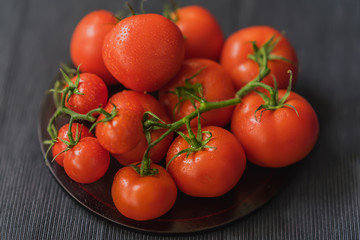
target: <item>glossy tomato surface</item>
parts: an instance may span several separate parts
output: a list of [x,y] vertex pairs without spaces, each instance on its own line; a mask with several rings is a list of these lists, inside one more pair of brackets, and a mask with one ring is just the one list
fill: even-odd
[[[293,91],[284,103],[293,106],[297,112],[292,108],[288,106],[275,110],[260,111],[256,113],[257,119],[255,119],[254,113],[259,106],[265,102],[257,93],[251,93],[243,99],[242,103],[238,104],[234,112],[231,124],[231,130],[241,143],[244,148],[247,158],[250,162],[263,167],[284,167],[295,163],[307,156],[314,146],[318,137],[319,127],[317,115],[309,103],[302,97]],[[286,90],[279,90],[279,96],[280,98],[285,94]]]
[[106,36],[104,40],[103,51],[103,59],[107,68],[114,77],[127,88],[140,91],[154,91],[160,88],[176,74],[180,67],[184,58],[184,40],[180,30],[175,24],[168,19],[158,14],[142,14],[126,18],[119,22]]
[[203,7],[194,5],[192,6],[187,6],[179,9],[171,15],[175,20],[176,25],[179,27],[184,36],[185,40],[185,59],[194,58],[206,58],[214,60],[218,60],[220,56],[221,51],[224,41],[224,37],[220,26],[214,16],[206,9]]
[[[144,112],[151,112],[161,119],[165,123],[170,123],[170,120],[162,106],[157,99],[152,96],[148,94],[132,91],[126,91],[123,93],[132,98],[137,99],[143,108],[143,112],[139,118],[143,116]],[[137,145],[132,149],[124,153],[118,154],[113,154],[120,164],[125,165],[132,163],[141,161],[144,153],[148,145],[146,138],[144,133],[141,133]],[[171,134],[154,146],[150,151],[150,159],[154,162],[158,162],[162,160],[165,155],[170,144],[173,136],[173,134]],[[159,129],[151,131],[151,140],[154,141],[158,139],[167,129]]]
[[[74,94],[70,97],[68,101],[66,99],[65,106],[68,108],[78,113],[83,114],[87,114],[91,110],[95,109],[99,107],[103,107],[106,105],[108,98],[108,90],[106,85],[101,78],[94,74],[90,73],[81,73],[79,82],[78,89],[81,94]],[[77,77],[77,75],[70,80],[75,84]],[[66,88],[69,85],[65,85]]]
[[[65,155],[64,151],[67,147],[68,146],[59,139],[61,139],[67,141],[69,141],[68,134],[69,124],[65,124],[60,129],[59,128],[57,141],[52,148],[52,154],[55,159],[56,162],[61,166],[63,166],[63,162]],[[77,123],[73,123],[71,129],[72,135],[75,141],[76,135],[76,131],[78,131],[79,136],[82,138],[87,137],[91,137],[93,136],[91,132],[89,132],[89,129],[81,124]]]
[[79,183],[91,183],[96,181],[100,179],[106,172],[109,166],[110,162],[110,157],[109,152],[104,149],[99,143],[96,138],[92,137],[85,137],[80,140],[77,145],[65,153],[64,164],[64,169],[66,173],[70,178]]
[[[187,158],[185,153],[180,155],[171,162],[170,161],[175,155],[181,151],[191,146],[179,135],[170,146],[166,159],[167,164],[170,162],[167,169],[175,181],[178,188],[183,192],[189,195],[199,197],[215,197],[220,196],[231,190],[237,183],[243,174],[246,166],[246,159],[244,151],[238,140],[228,131],[223,128],[212,126],[202,128],[203,131],[208,131],[212,134],[212,138],[207,145],[211,147],[189,154]],[[202,139],[204,140],[211,136],[209,133],[204,133]]]
[[161,216],[170,210],[176,201],[177,193],[177,189],[175,184],[169,173],[162,167],[155,164],[151,164],[151,168],[156,168],[160,172],[154,176],[146,176],[142,177],[131,167],[123,167],[115,175],[111,190],[114,203],[120,213],[129,218],[140,221],[153,219]]
[[110,85],[118,83],[114,77],[109,72],[105,66],[102,57],[102,50],[103,40],[105,36],[116,24],[118,22],[111,12],[104,10],[96,10],[86,15],[77,25],[74,31],[71,39],[70,48],[71,58],[75,66],[77,67],[81,64],[80,71],[85,72],[94,73],[103,79],[105,83]]
[[[202,70],[198,75],[190,80],[191,84],[201,83],[203,91],[203,96],[207,101],[212,102],[226,100],[234,97],[235,95],[234,88],[231,79],[222,66],[214,61],[207,59],[189,59],[184,61],[183,65],[178,73],[159,93],[159,100],[165,107],[169,115],[175,121],[181,119],[195,110],[190,100],[183,101],[177,106],[179,102],[177,96],[172,93],[176,87],[181,87],[185,86],[185,80],[190,78],[199,71]],[[201,115],[201,122],[202,126],[207,126],[211,125],[222,126],[226,125],[230,121],[233,109],[233,106],[229,107],[217,109],[206,112]],[[192,119],[191,124],[193,127],[197,125],[197,119]],[[196,106],[199,107],[200,103],[196,101]]]
[[[111,153],[125,153],[136,147],[136,146],[140,140],[143,133],[142,122],[141,122],[144,111],[140,101],[133,95],[128,95],[126,90],[115,94],[110,99],[104,110],[111,113],[115,105],[117,113],[115,117],[109,121],[105,122],[101,122],[96,125],[95,134],[101,145]],[[106,117],[102,113],[97,120],[100,121]]]
[[287,88],[289,81],[289,75],[287,74],[287,70],[291,70],[293,74],[293,84],[295,84],[298,71],[298,60],[294,49],[284,35],[273,28],[268,26],[252,26],[239,30],[228,37],[225,42],[222,52],[221,59],[221,63],[232,78],[237,89],[239,89],[256,77],[259,73],[259,68],[256,62],[248,58],[248,55],[254,53],[253,47],[251,42],[255,41],[259,48],[273,37],[280,40],[278,42],[271,52],[271,54],[283,57],[290,61],[278,60],[271,60],[268,62],[268,66],[271,71],[270,75],[264,78],[262,82],[272,86],[274,81],[271,75],[275,77],[278,83],[278,87],[283,89]]

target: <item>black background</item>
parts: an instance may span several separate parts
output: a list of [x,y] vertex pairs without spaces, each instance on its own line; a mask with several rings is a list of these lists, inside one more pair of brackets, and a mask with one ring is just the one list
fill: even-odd
[[[0,191],[0,239],[202,239],[360,239],[360,100],[360,0],[301,1],[297,0],[179,1],[180,5],[197,4],[205,6],[216,16],[226,36],[243,27],[261,24],[272,26],[279,30],[285,30],[286,35],[298,53],[300,68],[299,78],[294,90],[304,96],[313,106],[318,114],[320,125],[319,141],[310,155],[295,166],[294,174],[281,192],[271,201],[262,208],[243,219],[220,228],[196,234],[170,236],[152,235],[127,229],[104,220],[78,204],[59,186],[45,165],[38,141],[37,125],[40,106],[45,94],[58,70],[60,61],[69,61],[69,43],[72,32],[77,22],[87,13],[96,9],[107,9],[116,12],[124,6],[124,1],[114,0],[109,1],[91,0],[64,1],[46,0],[0,0]],[[144,4],[147,12],[160,12],[161,1],[150,0]],[[141,1],[130,1],[135,7]]]

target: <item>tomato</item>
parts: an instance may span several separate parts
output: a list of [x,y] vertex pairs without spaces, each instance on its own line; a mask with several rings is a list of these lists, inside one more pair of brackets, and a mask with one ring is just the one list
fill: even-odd
[[[108,98],[108,90],[105,84],[101,78],[94,74],[88,73],[81,73],[80,76],[80,81],[78,87],[78,89],[81,94],[73,94],[69,99],[69,101],[67,101],[68,96],[66,96],[65,106],[70,109],[76,112],[81,114],[85,114],[94,109],[102,106],[102,107],[106,105]],[[77,75],[70,80],[74,83],[76,83]],[[65,87],[69,86],[66,83]]]
[[258,47],[260,47],[274,36],[274,40],[280,38],[279,41],[271,52],[271,54],[284,57],[292,62],[281,60],[269,60],[268,64],[271,74],[264,78],[262,82],[267,84],[273,86],[273,79],[271,75],[275,77],[278,83],[278,87],[284,89],[288,87],[289,79],[287,72],[290,68],[293,74],[293,85],[295,82],[298,71],[298,60],[295,51],[286,38],[276,30],[267,26],[254,26],[252,27],[244,28],[232,34],[225,42],[221,56],[221,63],[234,81],[237,90],[239,89],[256,77],[259,73],[259,68],[256,62],[248,58],[248,55],[254,53],[251,41],[255,41]]
[[175,23],[180,29],[184,36],[185,40],[185,58],[206,58],[215,60],[219,59],[221,51],[224,41],[224,37],[220,26],[214,16],[206,9],[200,6],[185,6],[187,7],[179,8],[176,12],[172,14],[172,18],[175,19]]
[[151,164],[151,168],[155,168],[159,170],[158,174],[154,176],[146,176],[142,177],[130,166],[121,168],[115,175],[111,190],[114,203],[120,213],[129,218],[140,221],[153,219],[161,216],[170,210],[174,204],[177,196],[177,189],[175,184],[169,173],[162,167],[155,164]]
[[[128,91],[123,91],[115,94],[110,98],[108,103],[104,109],[109,113],[111,113],[115,104],[117,111],[117,115],[109,121],[105,122],[100,122],[96,125],[95,134],[98,139],[100,144],[111,153],[124,153],[129,151],[135,147],[140,140],[143,133],[142,120],[142,115],[144,111],[140,101],[135,96],[126,94]],[[98,121],[100,121],[106,117],[102,114],[98,117]]]
[[158,14],[142,14],[129,17],[122,20],[106,35],[103,45],[103,58],[105,65],[113,76],[126,87],[134,90],[143,91],[154,91],[160,88],[176,74],[180,67],[184,58],[184,40],[178,27],[168,19]]
[[75,146],[65,153],[65,157],[63,162],[65,171],[68,176],[73,180],[79,183],[91,183],[96,181],[100,179],[106,172],[109,166],[110,162],[110,157],[109,152],[104,149],[98,142],[96,138],[92,137],[86,137],[81,139]]
[[[139,101],[142,106],[144,110],[140,117],[142,117],[144,112],[147,111],[151,112],[157,116],[166,123],[170,123],[170,120],[162,106],[159,101],[150,95],[133,91],[124,91],[124,94],[131,96],[135,98]],[[118,154],[112,154],[122,165],[127,165],[131,163],[140,161],[148,145],[144,132],[141,135],[137,145],[132,149],[124,153]],[[162,160],[165,155],[170,144],[173,136],[173,134],[171,134],[154,146],[150,151],[150,159],[154,162],[158,162]],[[153,142],[160,137],[167,129],[160,129],[151,131],[151,138]]]
[[[168,113],[172,117],[174,121],[182,118],[194,111],[194,108],[189,99],[181,103],[176,107],[178,103],[178,97],[174,94],[168,92],[170,91],[174,91],[176,87],[185,86],[185,80],[191,77],[200,70],[202,71],[190,81],[192,84],[199,83],[202,85],[203,91],[203,96],[208,102],[220,101],[232,98],[236,95],[235,94],[231,79],[222,66],[212,60],[204,59],[189,59],[184,61],[183,65],[178,73],[159,93],[160,102],[164,105]],[[201,122],[202,126],[207,126],[211,125],[224,126],[230,121],[233,109],[233,107],[227,107],[209,111],[202,114]],[[194,119],[190,122],[193,127],[197,125],[197,119]],[[197,102],[195,106],[199,107],[201,103]],[[175,112],[173,111],[176,106]]]
[[85,72],[94,73],[103,79],[105,83],[110,85],[118,83],[114,77],[109,72],[105,66],[102,57],[102,50],[103,40],[106,34],[116,25],[117,21],[111,12],[104,10],[98,10],[89,13],[79,22],[74,31],[71,39],[70,48],[71,58],[75,66],[77,67],[81,64],[80,71]]
[[[57,141],[52,148],[52,153],[53,157],[56,157],[55,160],[60,166],[63,166],[63,162],[65,155],[65,153],[60,153],[63,152],[67,147],[68,146],[59,139],[61,139],[67,141],[69,141],[68,135],[67,135],[69,127],[69,124],[65,124],[59,129],[58,133],[58,137]],[[87,137],[91,137],[93,136],[91,132],[90,133],[88,128],[78,123],[73,123],[71,129],[72,135],[75,140],[76,136],[76,129],[78,129],[78,134],[79,134],[81,138]]]
[[[223,195],[235,186],[243,174],[246,164],[246,158],[242,147],[236,138],[228,131],[222,128],[214,126],[208,126],[201,130],[211,132],[212,138],[206,145],[216,148],[208,148],[192,153],[187,158],[185,153],[177,157],[169,164],[168,169],[174,180],[178,188],[183,192],[189,195],[199,197],[215,197]],[[191,146],[179,135],[171,145],[167,154],[166,159],[167,164],[179,152]],[[204,140],[211,136],[209,133],[203,133],[202,138]]]
[[[246,96],[243,100],[236,108],[234,112],[231,124],[231,129],[234,134],[239,140],[243,146],[247,157],[249,161],[257,165],[265,167],[282,167],[290,165],[297,162],[305,157],[311,151],[315,144],[318,136],[319,128],[317,116],[310,104],[302,97],[294,92],[291,92],[285,103],[293,106],[297,112],[292,108],[288,106],[275,110],[267,110],[262,112],[258,111],[256,120],[254,114],[256,110],[264,101],[258,94],[252,93]],[[286,90],[279,90],[279,99],[285,94]]]

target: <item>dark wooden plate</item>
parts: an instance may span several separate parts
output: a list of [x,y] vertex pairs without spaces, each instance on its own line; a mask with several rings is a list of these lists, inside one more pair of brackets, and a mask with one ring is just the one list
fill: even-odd
[[[62,167],[56,163],[51,161],[51,152],[45,160],[50,171],[61,186],[76,200],[88,209],[102,217],[122,226],[142,231],[158,233],[186,233],[206,230],[221,226],[240,219],[259,208],[275,196],[286,182],[290,174],[289,168],[273,169],[262,168],[248,163],[247,167],[243,176],[235,187],[229,192],[221,197],[213,198],[199,198],[191,197],[179,192],[177,200],[174,206],[168,213],[157,219],[141,222],[129,219],[120,214],[116,209],[112,201],[110,189],[114,175],[121,166],[115,159],[111,159],[111,163],[108,171],[105,176],[95,183],[89,184],[80,184],[73,181],[68,177]],[[50,93],[45,98],[40,113],[38,131],[41,148],[44,157],[48,146],[43,144],[43,140],[51,139],[46,130],[49,119],[55,111],[55,107]],[[57,120],[58,125],[65,124],[66,118]]]

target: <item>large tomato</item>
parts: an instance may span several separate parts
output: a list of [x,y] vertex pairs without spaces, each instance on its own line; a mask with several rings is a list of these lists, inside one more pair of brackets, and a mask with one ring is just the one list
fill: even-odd
[[65,171],[68,176],[75,181],[81,183],[91,183],[96,181],[100,179],[106,172],[109,166],[110,162],[110,157],[109,152],[104,149],[98,142],[96,138],[92,137],[86,137],[80,140],[78,144],[65,153],[65,157],[63,162]]
[[140,176],[133,168],[129,166],[121,168],[115,175],[111,190],[114,203],[120,213],[129,218],[140,221],[153,219],[159,217],[169,211],[174,204],[177,196],[177,189],[175,184],[169,173],[162,167],[155,164],[151,164],[151,168],[155,168],[159,171],[157,175],[153,176]]
[[[240,104],[235,108],[231,124],[231,129],[233,133],[239,140],[243,146],[248,160],[253,163],[265,167],[282,167],[290,165],[304,158],[313,148],[317,140],[319,128],[317,116],[310,104],[302,97],[294,92],[291,92],[285,103],[293,106],[296,110],[289,106],[285,106],[276,110],[268,110],[261,112],[261,110],[256,113],[256,120],[254,113],[264,101],[258,94],[252,93],[246,96]],[[286,90],[279,90],[279,99],[285,94]]]
[[[133,91],[124,91],[123,94],[130,96],[139,101],[142,106],[144,110],[140,117],[142,117],[144,112],[147,111],[151,112],[157,116],[163,121],[168,124],[170,120],[162,106],[153,96],[146,94]],[[137,144],[134,148],[124,153],[118,154],[112,154],[122,165],[127,165],[131,163],[140,161],[148,145],[146,138],[144,133],[142,133]],[[150,151],[150,159],[154,162],[158,162],[162,160],[165,155],[170,144],[172,139],[173,134],[171,134],[154,146]],[[160,137],[167,129],[159,129],[151,131],[151,140],[154,141]]]
[[[192,153],[187,157],[185,153],[177,157],[169,164],[168,169],[176,183],[178,188],[185,193],[192,196],[203,197],[216,197],[224,194],[233,188],[237,183],[245,170],[246,162],[245,154],[242,147],[236,138],[228,131],[223,128],[212,126],[202,128],[203,131],[209,131],[212,135],[212,139],[206,144],[212,148],[208,148]],[[170,146],[166,159],[167,165],[173,157],[182,150],[189,148],[191,146],[179,135]],[[204,140],[211,136],[209,133],[204,133],[201,140]]]
[[73,62],[76,67],[81,64],[80,71],[85,72],[94,73],[102,78],[106,84],[114,84],[118,83],[114,77],[109,72],[105,66],[102,57],[102,50],[103,40],[105,36],[116,24],[117,20],[110,11],[102,10],[98,10],[89,13],[79,22],[74,31],[71,39],[70,48],[71,57]]
[[184,58],[184,40],[178,27],[168,19],[158,14],[142,14],[126,18],[121,21],[106,35],[103,45],[103,59],[107,68],[114,77],[127,88],[140,91],[154,91],[160,88],[176,74],[180,67]]
[[[70,109],[78,113],[83,114],[87,114],[89,111],[99,107],[103,107],[106,105],[108,98],[108,90],[105,84],[101,78],[94,74],[90,73],[81,73],[79,82],[78,89],[81,94],[73,94],[67,102],[68,94],[66,98],[65,106]],[[75,84],[77,77],[77,75],[70,80]],[[65,87],[69,87],[66,84]]]
[[[201,83],[203,91],[203,97],[210,102],[220,101],[232,98],[235,96],[233,85],[229,76],[221,65],[211,60],[205,59],[189,59],[184,61],[183,65],[178,73],[159,93],[160,102],[164,105],[168,113],[172,117],[174,121],[181,119],[195,110],[190,100],[183,101],[177,106],[179,102],[177,96],[169,91],[174,91],[176,87],[184,87],[186,79],[190,78],[199,71],[201,71],[198,75],[190,80],[191,84]],[[233,107],[227,107],[209,111],[202,114],[201,123],[204,126],[214,125],[219,126],[224,126],[230,121],[233,109]],[[195,119],[190,122],[193,127],[197,125],[197,119]],[[196,106],[199,107],[200,103],[196,101]]]
[[188,6],[181,8],[177,9],[175,13],[172,14],[172,18],[183,34],[185,39],[185,58],[206,58],[215,60],[219,59],[221,51],[224,41],[224,37],[220,26],[214,16],[206,9],[200,6]]
[[274,36],[274,41],[279,40],[275,47],[273,49],[270,54],[286,58],[289,61],[279,60],[271,60],[268,62],[268,66],[271,71],[270,75],[264,78],[262,82],[273,86],[273,79],[271,75],[275,76],[278,83],[278,87],[284,89],[288,87],[289,79],[287,72],[290,68],[293,74],[293,84],[295,82],[298,71],[298,62],[296,54],[286,37],[273,28],[266,26],[255,26],[242,29],[232,34],[225,42],[222,52],[221,59],[221,63],[234,81],[237,90],[239,89],[256,77],[259,73],[259,68],[256,62],[248,58],[248,55],[254,53],[252,42],[255,41],[258,48],[262,46]]
[[[61,139],[67,141],[69,141],[68,134],[69,124],[65,124],[60,129],[59,128],[57,141],[52,148],[52,153],[53,157],[56,157],[55,160],[60,166],[63,166],[63,161],[65,156],[64,149],[65,151],[67,147],[68,146],[59,139]],[[74,140],[76,136],[76,132],[78,129],[78,133],[81,138],[87,137],[91,137],[93,136],[91,132],[90,133],[88,128],[78,123],[73,123],[72,126],[71,130]]]

